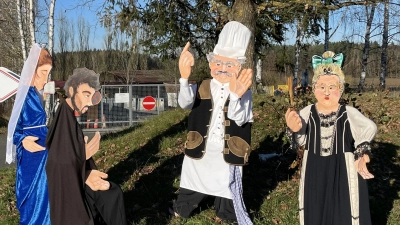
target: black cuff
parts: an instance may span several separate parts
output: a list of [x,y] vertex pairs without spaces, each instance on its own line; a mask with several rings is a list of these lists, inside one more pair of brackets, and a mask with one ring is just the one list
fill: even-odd
[[355,151],[354,152],[354,160],[357,160],[361,158],[366,154],[370,157],[372,156],[370,145],[370,143],[368,142],[363,142],[357,146]]
[[297,150],[298,148],[298,146],[296,138],[296,133],[291,131],[291,129],[287,127],[286,130],[286,134],[289,139],[290,143],[290,148],[293,150]]

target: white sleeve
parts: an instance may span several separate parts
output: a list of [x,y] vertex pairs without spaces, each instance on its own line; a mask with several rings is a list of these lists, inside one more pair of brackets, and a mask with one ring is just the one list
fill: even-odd
[[301,118],[302,123],[302,127],[296,134],[295,132],[296,141],[299,146],[302,146],[306,144],[306,133],[307,127],[312,105],[309,105],[307,106],[301,110],[300,110],[299,114]]
[[237,94],[230,92],[230,100],[228,108],[228,115],[227,113],[228,118],[235,121],[238,126],[242,126],[244,124],[248,122],[253,122],[252,103],[252,92],[249,90],[245,92],[245,94],[241,97],[243,98],[238,98]]
[[188,79],[179,78],[180,85],[180,89],[178,97],[178,102],[180,107],[184,109],[191,109],[193,105],[195,98],[195,94],[197,90],[197,84],[195,85],[189,85],[188,83]]
[[355,149],[359,145],[366,142],[370,143],[374,137],[377,131],[377,127],[375,123],[373,121],[366,117],[360,112],[357,109],[350,106],[346,106],[346,110],[352,134],[355,141],[354,145]]

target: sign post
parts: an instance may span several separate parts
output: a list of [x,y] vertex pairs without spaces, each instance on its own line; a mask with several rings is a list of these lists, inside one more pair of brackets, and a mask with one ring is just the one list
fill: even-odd
[[143,100],[142,104],[144,109],[149,110],[155,109],[154,108],[156,104],[156,100],[151,96],[146,96]]

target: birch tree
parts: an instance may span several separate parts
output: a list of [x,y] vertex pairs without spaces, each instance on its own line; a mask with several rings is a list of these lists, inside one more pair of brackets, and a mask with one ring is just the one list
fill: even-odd
[[[54,44],[53,40],[54,36],[54,10],[56,2],[56,0],[50,0],[49,13],[48,33],[48,49],[51,54],[53,54],[53,50]],[[51,76],[49,76],[49,79],[51,79]]]
[[31,47],[36,42],[35,35],[35,19],[34,14],[35,14],[34,10],[35,8],[33,0],[29,0],[29,6],[28,4],[29,10],[29,27]]
[[[53,50],[54,22],[54,8],[56,0],[50,0],[49,12],[48,25],[48,50],[51,55],[53,55]],[[46,97],[45,107],[46,117],[46,124],[48,124],[51,116],[51,109],[53,105],[52,99],[54,97],[49,94],[47,94]],[[50,72],[48,78],[49,81],[52,80],[52,75]]]
[[361,91],[364,87],[367,70],[367,66],[368,62],[370,47],[370,40],[371,34],[372,24],[374,17],[376,5],[374,4],[369,7],[367,6],[366,5],[365,10],[367,19],[366,24],[365,34],[363,52],[362,63],[362,71],[360,77],[360,81],[358,87],[359,91]]
[[23,14],[22,9],[22,5],[21,0],[17,0],[17,5],[16,3],[17,9],[17,18],[20,36],[21,45],[21,49],[24,62],[25,60],[26,62],[27,56],[26,48],[25,35],[22,16]]

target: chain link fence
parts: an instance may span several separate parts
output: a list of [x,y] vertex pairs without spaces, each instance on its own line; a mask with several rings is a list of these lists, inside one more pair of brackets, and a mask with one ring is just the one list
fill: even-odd
[[101,92],[103,97],[101,102],[97,105],[89,108],[88,112],[82,116],[76,115],[78,121],[85,130],[89,129],[92,130],[100,129],[106,132],[112,130],[118,130],[124,127],[132,126],[145,120],[153,116],[156,116],[165,111],[178,107],[177,97],[178,99],[179,84],[150,84],[146,85],[103,85],[101,88]]

